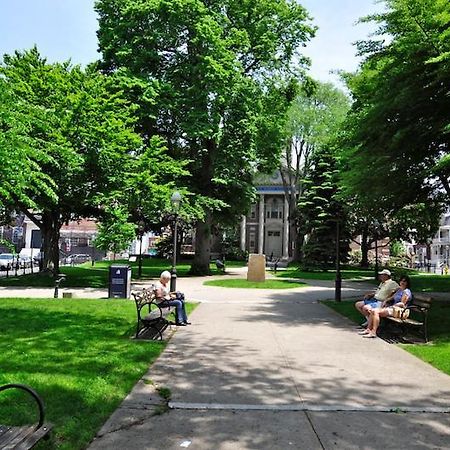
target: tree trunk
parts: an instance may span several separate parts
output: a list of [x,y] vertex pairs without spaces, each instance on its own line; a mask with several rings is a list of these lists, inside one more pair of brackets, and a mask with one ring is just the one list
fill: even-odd
[[45,211],[42,215],[41,224],[42,224],[41,228],[43,243],[42,241],[43,258],[42,271],[46,272],[50,272],[54,275],[59,274],[59,252],[60,222],[59,213],[55,211]]
[[363,230],[363,231],[361,235],[361,244],[360,242],[361,248],[361,256],[362,254],[360,266],[365,268],[369,267],[368,254],[369,246],[369,242],[367,230]]
[[196,226],[195,247],[195,256],[190,271],[191,274],[200,275],[210,275],[211,236],[211,226],[212,220],[211,213],[208,212],[204,221],[199,221]]
[[[210,263],[212,227],[212,212],[207,210],[204,220],[196,223],[195,247],[195,256],[190,271],[191,274],[200,275],[210,275]],[[207,197],[213,197],[212,190],[212,183],[214,168],[214,162],[217,149],[216,142],[212,138],[206,140],[204,145],[207,150],[202,157],[201,171],[198,175],[199,185],[202,186],[202,194]]]

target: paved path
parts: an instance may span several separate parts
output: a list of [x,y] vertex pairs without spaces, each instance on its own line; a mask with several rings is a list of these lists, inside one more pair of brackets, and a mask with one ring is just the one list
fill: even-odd
[[[358,336],[353,324],[316,301],[334,296],[333,284],[328,282],[314,282],[315,286],[282,291],[229,289],[202,286],[201,279],[179,279],[179,286],[189,297],[203,301],[192,314],[193,326],[177,329],[165,351],[103,427],[89,449],[220,449],[446,449],[450,448],[450,378],[402,350],[379,339],[368,340]],[[354,297],[367,288],[363,284],[344,283],[343,297]],[[162,401],[155,391],[158,386],[168,387],[173,395],[165,413]]]

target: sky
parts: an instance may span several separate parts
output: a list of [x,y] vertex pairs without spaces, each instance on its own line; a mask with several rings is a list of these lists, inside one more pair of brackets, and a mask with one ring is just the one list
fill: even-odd
[[[0,55],[30,48],[36,44],[41,54],[47,58],[49,62],[63,61],[71,59],[73,63],[85,65],[99,58],[96,35],[97,19],[94,10],[94,0],[0,0]],[[311,58],[312,62],[310,73],[312,77],[322,81],[331,81],[339,85],[339,77],[331,72],[338,70],[355,71],[359,61],[355,54],[355,49],[351,44],[357,40],[366,38],[373,29],[367,24],[355,25],[358,18],[379,10],[380,6],[375,4],[373,0],[300,0],[313,18],[313,23],[319,27],[316,37],[304,48],[304,53]]]

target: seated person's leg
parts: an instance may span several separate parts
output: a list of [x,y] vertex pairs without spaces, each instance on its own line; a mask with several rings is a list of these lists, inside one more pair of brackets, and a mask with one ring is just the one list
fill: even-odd
[[174,299],[167,302],[167,304],[171,306],[175,306],[176,310],[176,323],[182,323],[184,322],[183,313],[182,314],[183,309],[183,305],[181,301],[176,299]]
[[372,310],[372,315],[371,313],[372,318],[372,322],[371,333],[376,336],[380,321],[380,316],[382,309],[377,308]]
[[361,301],[357,301],[355,304],[355,308],[362,314],[363,314],[362,309],[363,305],[364,307],[364,302],[362,299]]
[[367,304],[362,307],[362,314],[367,317],[368,317],[370,313],[374,308],[369,304]]

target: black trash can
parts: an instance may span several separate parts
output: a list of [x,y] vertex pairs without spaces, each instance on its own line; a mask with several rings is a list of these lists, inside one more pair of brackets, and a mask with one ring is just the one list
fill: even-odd
[[131,267],[127,265],[111,265],[109,272],[109,289],[108,298],[130,298],[131,288]]

